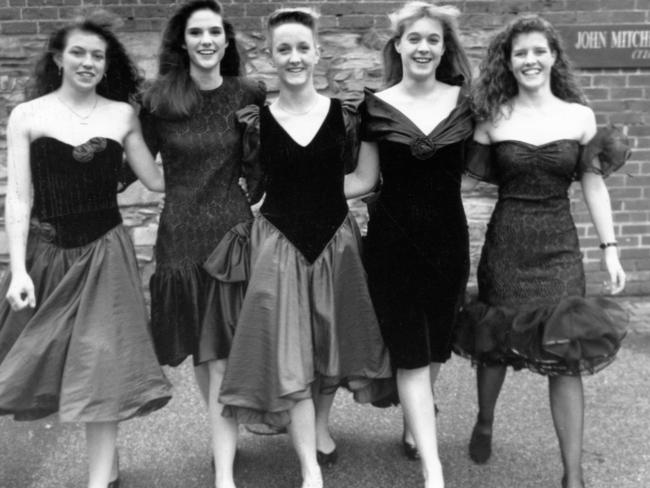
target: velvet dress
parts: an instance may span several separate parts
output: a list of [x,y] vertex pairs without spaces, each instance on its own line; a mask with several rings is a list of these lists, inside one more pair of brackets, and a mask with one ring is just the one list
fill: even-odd
[[[499,188],[498,200],[488,225],[478,269],[479,299],[468,305],[464,311],[455,346],[457,352],[482,365],[510,365],[517,369],[526,367],[544,375],[593,373],[605,367],[614,359],[626,330],[627,314],[618,304],[603,297],[585,297],[585,278],[577,231],[571,215],[568,191],[572,182],[586,171],[599,172],[606,176],[625,162],[624,149],[601,152],[596,146],[608,146],[612,149],[621,144],[601,131],[588,146],[582,147],[577,140],[562,139],[539,145],[513,140],[504,140],[488,146],[475,143],[469,157],[468,170],[478,178],[497,184]],[[592,166],[592,159],[600,151],[600,168]]]
[[[164,407],[171,397],[171,388],[156,359],[133,245],[127,232],[123,227],[116,196],[123,155],[122,145],[114,140],[96,137],[81,145],[73,146],[51,137],[36,138],[30,145],[30,162],[34,194],[31,223],[26,250],[26,268],[34,284],[37,307],[14,312],[5,298],[0,304],[0,414],[11,414],[18,420],[33,420],[58,412],[61,421],[70,422],[120,421]],[[8,273],[0,287],[1,297],[6,295],[11,277]]]
[[150,281],[152,326],[157,355],[161,364],[175,366],[192,354],[195,365],[205,361],[225,358],[229,353],[224,341],[216,341],[217,330],[214,317],[223,317],[221,299],[229,293],[216,287],[202,268],[203,262],[228,230],[237,224],[252,217],[247,199],[238,182],[242,175],[240,135],[236,125],[235,112],[249,104],[261,105],[266,97],[263,84],[236,77],[224,77],[222,85],[215,89],[201,92],[201,105],[190,117],[181,119],[163,119],[143,107],[140,114],[145,140],[153,155],[160,153],[165,175],[165,203],[161,213],[155,249],[156,269]]
[[312,141],[304,147],[296,143],[274,118],[268,108],[249,107],[239,113],[246,134],[244,140],[247,146],[258,151],[261,171],[257,173],[259,184],[251,180],[249,184],[254,199],[266,193],[259,215],[252,224],[238,226],[224,238],[206,263],[206,269],[219,281],[238,283],[246,289],[221,390],[220,401],[226,405],[223,415],[234,416],[238,422],[283,425],[289,423],[289,411],[296,402],[311,397],[312,384],[318,380],[321,390],[329,391],[342,384],[354,392],[356,401],[371,402],[392,392],[391,369],[371,303],[360,255],[360,234],[353,216],[349,213],[343,189],[346,160],[350,160],[350,131],[354,129],[353,121],[337,99],[332,99],[328,114]]
[[460,193],[461,177],[464,172],[465,142],[472,134],[473,126],[465,90],[461,89],[455,109],[428,134],[424,134],[403,113],[368,90],[360,110],[362,119],[361,138],[366,141],[377,142],[382,186],[378,196],[369,206],[369,219],[364,254],[371,294],[385,342],[390,352],[392,365],[397,368],[413,369],[426,366],[433,362],[444,362],[450,357],[454,327],[463,301],[469,270],[469,241],[467,224]]

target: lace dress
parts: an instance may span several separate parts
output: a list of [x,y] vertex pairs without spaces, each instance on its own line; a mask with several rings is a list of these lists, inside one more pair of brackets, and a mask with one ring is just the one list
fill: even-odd
[[467,224],[460,193],[461,177],[464,171],[464,154],[465,140],[472,135],[473,126],[465,92],[461,90],[456,108],[428,135],[423,134],[403,113],[368,90],[361,110],[362,121],[361,138],[378,144],[382,186],[378,198],[369,205],[369,221],[364,253],[371,294],[385,341],[394,367],[410,369],[423,367],[433,362],[443,362],[450,358],[454,325],[463,300],[469,269],[469,241]]
[[[577,140],[562,139],[538,146],[515,140],[504,140],[487,147],[475,143],[468,167],[476,176],[499,185],[499,197],[488,227],[478,269],[479,300],[466,307],[455,346],[456,351],[480,364],[493,365],[510,365],[518,369],[525,367],[544,375],[592,373],[606,366],[613,360],[625,333],[627,315],[617,304],[602,297],[585,297],[585,279],[577,232],[571,215],[568,190],[573,180],[586,171],[596,171],[589,162],[594,154],[593,144],[583,149]],[[601,171],[606,175],[614,169],[614,165],[603,162]]]
[[[31,225],[26,250],[26,268],[35,286],[36,307],[13,312],[7,300],[0,302],[0,414],[11,414],[18,420],[32,420],[58,412],[62,422],[93,422],[122,420],[161,408],[171,398],[171,387],[156,360],[133,245],[126,230],[122,226],[116,195],[123,150],[119,142],[96,136],[83,145],[74,146],[50,137],[39,137],[30,144],[30,161],[34,194]],[[1,297],[5,297],[10,281],[9,275],[0,286]]]
[[226,405],[224,415],[234,416],[239,422],[283,425],[289,423],[289,411],[297,401],[311,397],[312,384],[317,380],[325,392],[342,384],[354,392],[356,401],[371,402],[392,392],[391,369],[371,303],[359,252],[360,236],[355,220],[349,212],[343,192],[344,170],[349,132],[346,127],[354,126],[338,100],[333,99],[328,113],[316,136],[304,147],[296,143],[276,121],[268,108],[249,107],[239,113],[246,130],[245,142],[249,148],[258,148],[261,162],[260,185],[251,180],[253,194],[267,193],[259,215],[252,224],[241,224],[224,238],[206,263],[206,268],[218,281],[236,283],[246,287],[219,400]]
[[235,112],[249,104],[261,105],[264,101],[265,91],[263,85],[235,77],[224,77],[223,84],[218,89],[201,92],[202,102],[198,110],[189,118],[177,120],[161,119],[144,108],[141,112],[141,121],[146,142],[153,154],[160,153],[164,169],[166,190],[164,207],[161,214],[155,250],[156,270],[150,281],[152,328],[158,357],[161,364],[177,366],[189,355],[193,355],[194,363],[227,357],[227,350],[215,349],[213,322],[205,319],[214,315],[210,307],[218,306],[219,290],[211,289],[211,281],[201,267],[210,252],[227,232],[238,223],[251,218],[249,204],[237,181],[242,175],[240,134],[236,125]]

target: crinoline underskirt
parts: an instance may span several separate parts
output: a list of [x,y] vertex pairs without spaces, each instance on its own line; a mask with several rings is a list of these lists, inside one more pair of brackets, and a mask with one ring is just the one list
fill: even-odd
[[524,308],[502,306],[490,306],[478,301],[471,302],[462,312],[454,343],[454,352],[471,360],[475,365],[488,366],[511,366],[517,370],[526,368],[543,375],[571,375],[592,374],[603,369],[613,361],[626,333],[628,314],[619,304],[604,297],[565,297],[557,304]]
[[354,217],[348,215],[318,258],[311,265],[281,232],[262,215],[251,223],[238,225],[226,235],[206,262],[206,270],[219,282],[239,283],[247,289],[243,298],[219,399],[225,406],[223,414],[243,423],[282,426],[290,423],[289,411],[297,402],[311,397],[314,383],[323,392],[332,392],[341,385],[352,391],[357,402],[368,403],[388,396],[395,388],[390,365],[371,303],[359,252],[360,236]]

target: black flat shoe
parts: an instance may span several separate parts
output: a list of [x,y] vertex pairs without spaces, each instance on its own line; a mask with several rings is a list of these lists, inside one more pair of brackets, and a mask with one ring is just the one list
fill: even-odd
[[316,451],[317,456],[317,460],[318,464],[324,467],[328,468],[333,466],[337,463],[338,459],[338,452],[336,447],[329,453],[325,453],[319,450]]
[[481,433],[478,429],[478,424],[474,426],[474,427],[469,444],[469,454],[471,459],[477,464],[485,464],[489,459],[491,455],[491,449],[492,435]]
[[120,482],[119,477],[114,480],[110,482],[109,483],[107,488],[119,488],[120,484]]
[[117,476],[114,480],[109,482],[107,488],[119,488],[120,484],[119,475],[119,454],[116,450],[115,456],[115,460],[116,466]]
[[402,440],[402,446],[404,454],[406,458],[413,461],[417,461],[421,459],[419,452],[416,445],[409,443],[403,435]]

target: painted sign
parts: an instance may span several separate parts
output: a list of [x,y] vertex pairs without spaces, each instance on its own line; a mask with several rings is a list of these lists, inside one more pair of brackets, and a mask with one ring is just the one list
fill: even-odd
[[650,67],[650,24],[633,24],[613,25],[561,25],[557,26],[564,40],[564,45],[571,60],[576,67],[583,68],[635,68]]

